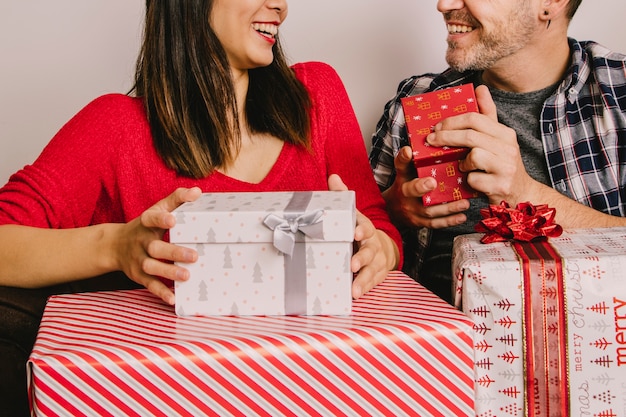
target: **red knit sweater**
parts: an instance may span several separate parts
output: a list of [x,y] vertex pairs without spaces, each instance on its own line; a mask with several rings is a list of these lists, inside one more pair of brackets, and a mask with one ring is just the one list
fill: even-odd
[[310,92],[313,104],[311,119],[313,152],[285,143],[276,163],[266,177],[258,184],[246,183],[216,172],[203,179],[193,179],[181,176],[166,166],[155,150],[142,100],[119,94],[104,95],[91,102],[68,122],[54,137],[35,162],[14,174],[0,191],[0,224],[12,223],[51,228],[73,228],[108,222],[128,222],[179,187],[199,186],[204,192],[228,191],[257,192],[272,191],[327,190],[327,176],[333,173],[339,174],[348,188],[356,192],[357,208],[371,220],[377,228],[387,232],[402,251],[401,238],[386,214],[384,202],[374,181],[358,123],[343,84],[334,70],[326,64],[311,62],[294,65],[297,76]]

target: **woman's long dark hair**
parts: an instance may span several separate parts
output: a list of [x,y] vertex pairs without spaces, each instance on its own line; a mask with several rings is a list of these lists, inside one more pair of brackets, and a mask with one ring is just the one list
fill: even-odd
[[[156,150],[169,167],[186,176],[202,178],[233,160],[242,142],[233,82],[226,54],[209,23],[213,0],[147,0],[143,43],[137,63],[133,92],[144,100]],[[249,70],[250,79],[245,114],[249,129],[255,133],[268,133],[290,143],[309,147],[310,127],[309,115],[310,97],[287,63],[278,40],[273,49],[274,59],[270,66]]]

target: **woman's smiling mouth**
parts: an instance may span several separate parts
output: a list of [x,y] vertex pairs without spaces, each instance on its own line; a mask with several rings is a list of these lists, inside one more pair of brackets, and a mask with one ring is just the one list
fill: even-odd
[[274,39],[278,32],[278,25],[271,23],[253,23],[253,29],[262,35],[268,38]]

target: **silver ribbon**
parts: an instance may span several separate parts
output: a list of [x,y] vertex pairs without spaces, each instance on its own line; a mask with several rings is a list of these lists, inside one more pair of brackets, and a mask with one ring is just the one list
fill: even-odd
[[312,238],[323,239],[323,221],[321,218],[323,214],[323,210],[319,209],[314,211],[302,214],[294,218],[283,218],[273,214],[268,214],[264,219],[263,224],[273,231],[273,245],[281,252],[292,257],[296,239],[296,235],[299,231]]
[[285,278],[284,297],[285,315],[296,315],[307,314],[307,283],[305,234],[311,237],[323,239],[323,222],[321,218],[324,210],[319,210],[308,212],[306,210],[313,196],[313,192],[294,192],[283,211],[283,218],[269,213],[263,223],[274,232],[274,246],[283,253]]

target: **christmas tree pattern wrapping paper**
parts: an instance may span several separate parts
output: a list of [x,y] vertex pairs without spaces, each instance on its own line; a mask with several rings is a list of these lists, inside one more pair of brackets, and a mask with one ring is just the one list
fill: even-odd
[[418,177],[434,177],[437,181],[437,188],[423,196],[423,204],[427,206],[445,203],[462,199],[475,197],[479,194],[467,184],[467,173],[460,172],[458,162],[467,155],[470,149],[461,147],[433,147],[426,142],[426,138],[436,124],[451,116],[478,110],[472,83],[459,86],[408,97],[401,99],[406,122],[406,126],[413,153],[413,159],[417,172]]
[[209,315],[284,315],[296,314],[319,315],[348,315],[351,309],[351,287],[353,276],[349,265],[352,254],[356,216],[354,191],[318,191],[314,192],[218,193],[205,193],[196,201],[184,204],[174,211],[178,223],[170,232],[170,242],[197,250],[199,257],[198,262],[183,265],[191,272],[191,279],[175,284],[176,310],[180,316]]
[[456,304],[474,323],[474,370],[476,415],[480,417],[511,416],[554,416],[558,415],[611,417],[626,416],[626,279],[626,227],[601,229],[566,229],[561,236],[533,242],[513,242],[479,243],[483,234],[471,234],[457,237],[454,242],[453,263],[456,293]]

